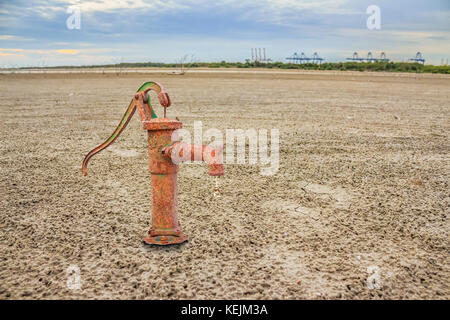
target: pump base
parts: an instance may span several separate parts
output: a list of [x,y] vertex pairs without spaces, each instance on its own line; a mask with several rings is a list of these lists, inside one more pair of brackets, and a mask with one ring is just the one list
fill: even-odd
[[143,242],[150,245],[152,244],[161,245],[179,244],[184,242],[188,240],[188,237],[183,235],[179,236],[167,235],[153,235],[155,236],[150,236],[143,238]]

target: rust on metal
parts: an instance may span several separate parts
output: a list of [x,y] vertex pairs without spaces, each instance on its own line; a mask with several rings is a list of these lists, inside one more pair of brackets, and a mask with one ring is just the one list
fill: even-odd
[[[148,131],[148,144],[149,166],[152,190],[152,221],[148,236],[143,239],[144,243],[162,245],[181,243],[189,239],[182,233],[178,217],[177,207],[178,203],[177,194],[177,183],[178,163],[190,160],[198,160],[206,162],[209,166],[209,175],[218,177],[224,174],[222,158],[222,147],[216,149],[205,145],[193,145],[180,142],[172,141],[172,135],[175,130],[182,128],[182,123],[178,120],[166,118],[166,108],[172,104],[168,94],[161,85],[155,82],[147,82],[139,88],[114,133],[102,144],[95,148],[86,155],[82,165],[82,174],[87,176],[87,164],[91,157],[106,148],[114,142],[127,125],[137,108],[144,131]],[[151,105],[148,93],[151,89],[158,93],[158,100],[164,108],[164,118],[157,118]],[[175,154],[180,161],[176,163],[172,160]]]

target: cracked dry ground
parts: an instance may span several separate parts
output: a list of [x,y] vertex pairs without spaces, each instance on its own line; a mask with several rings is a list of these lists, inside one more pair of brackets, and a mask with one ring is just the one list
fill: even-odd
[[[183,299],[187,298],[260,299],[449,299],[449,125],[450,77],[338,73],[305,74],[290,72],[277,74],[217,73],[204,74],[189,73],[183,76],[170,76],[163,73],[124,75],[80,74],[0,75],[1,149],[0,266],[0,299],[105,299]],[[191,240],[178,247],[149,247],[140,242],[150,226],[151,202],[147,155],[147,140],[136,115],[122,135],[113,145],[92,159],[88,177],[81,176],[81,163],[85,154],[106,139],[116,127],[136,89],[147,80],[159,81],[166,87],[173,101],[167,116],[180,119],[192,131],[194,120],[202,120],[203,128],[280,129],[280,168],[275,176],[262,176],[257,165],[226,165],[219,198],[213,196],[214,179],[208,176],[206,164],[181,165],[179,173],[179,218],[184,232]],[[79,267],[82,288],[72,290],[67,287],[69,266]],[[162,108],[155,102],[156,113],[162,114]]]

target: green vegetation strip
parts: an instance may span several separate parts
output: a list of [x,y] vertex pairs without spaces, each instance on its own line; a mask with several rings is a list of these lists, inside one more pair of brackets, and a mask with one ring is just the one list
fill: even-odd
[[[327,62],[320,64],[307,63],[297,64],[278,62],[267,63],[255,62],[230,62],[223,61],[219,62],[197,62],[184,64],[184,69],[195,68],[256,68],[279,69],[325,70],[360,71],[400,72],[423,73],[431,73],[450,74],[450,66],[446,65],[439,66],[431,65],[424,65],[419,63],[397,62],[339,62],[335,63]],[[145,63],[124,63],[107,65],[77,66],[67,66],[49,67],[45,69],[58,68],[125,68],[146,68],[150,67],[169,68],[179,68],[180,64],[172,63],[143,62]]]

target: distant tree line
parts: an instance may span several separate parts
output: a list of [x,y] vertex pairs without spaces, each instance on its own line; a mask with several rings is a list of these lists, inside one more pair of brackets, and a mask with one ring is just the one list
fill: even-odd
[[[431,65],[424,65],[419,63],[399,62],[387,62],[383,61],[373,62],[327,62],[319,64],[309,63],[298,64],[278,62],[262,63],[257,61],[253,62],[247,60],[245,63],[239,62],[228,62],[224,61],[218,62],[194,62],[185,64],[185,68],[256,68],[279,69],[323,70],[362,71],[404,72],[421,73],[433,73],[450,74],[450,66],[446,65],[439,66]],[[104,65],[99,65],[83,66],[82,68],[146,68],[150,67],[169,68],[179,68],[179,64],[175,63],[142,62],[144,63],[124,63]],[[51,68],[81,68],[81,67],[60,66]]]

